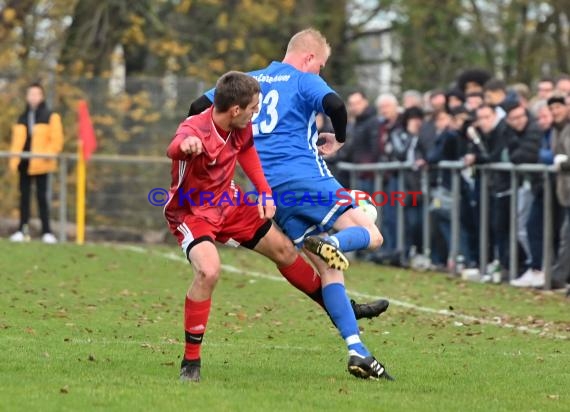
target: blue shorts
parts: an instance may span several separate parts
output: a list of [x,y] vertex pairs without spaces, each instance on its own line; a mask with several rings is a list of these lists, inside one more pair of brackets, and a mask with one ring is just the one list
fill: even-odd
[[347,190],[340,185],[337,180],[331,177],[323,177],[319,179],[313,179],[309,181],[299,180],[272,187],[273,195],[277,207],[274,219],[279,226],[284,232],[297,246],[301,246],[305,237],[329,231],[339,217],[348,209],[353,207],[351,198]]

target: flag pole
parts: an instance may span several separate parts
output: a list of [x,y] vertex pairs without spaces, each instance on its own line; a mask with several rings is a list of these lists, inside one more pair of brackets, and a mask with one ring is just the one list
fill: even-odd
[[83,246],[85,237],[85,207],[86,185],[86,168],[83,150],[83,142],[79,139],[78,150],[77,173],[76,198],[76,243]]
[[86,100],[80,100],[78,106],[78,145],[77,168],[76,203],[76,244],[83,245],[85,238],[86,202],[86,164],[97,145],[95,133],[88,109]]

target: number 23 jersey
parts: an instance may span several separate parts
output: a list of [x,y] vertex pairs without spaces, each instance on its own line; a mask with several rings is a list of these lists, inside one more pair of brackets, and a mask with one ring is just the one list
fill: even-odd
[[[274,188],[290,181],[311,179],[326,176],[332,176],[324,160],[318,153],[316,144],[318,137],[316,122],[316,114],[324,112],[322,101],[327,94],[334,92],[321,77],[315,74],[302,72],[288,64],[280,62],[272,62],[268,67],[248,73],[259,82],[261,88],[259,113],[252,118],[254,140],[268,184]],[[214,100],[214,88],[205,94],[210,100]]]

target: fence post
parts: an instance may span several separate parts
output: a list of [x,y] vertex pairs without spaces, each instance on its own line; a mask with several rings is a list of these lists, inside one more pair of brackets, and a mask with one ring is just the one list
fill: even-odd
[[456,262],[460,244],[460,204],[461,200],[460,187],[460,176],[458,170],[453,167],[450,171],[452,175],[452,192],[453,206],[451,212],[451,240],[448,261],[451,260],[451,265],[447,268],[450,269],[452,274],[457,274],[455,261]]
[[552,207],[552,189],[550,179],[550,174],[547,170],[543,174],[544,189],[543,190],[543,263],[542,267],[545,277],[545,281],[544,290],[550,290],[552,286],[551,278],[552,276],[552,252],[553,242]]
[[509,229],[509,279],[513,280],[517,277],[518,271],[518,238],[517,234],[518,212],[518,176],[516,170],[512,169],[510,173],[510,186],[511,196],[510,200]]
[[423,255],[430,258],[431,240],[431,223],[429,206],[430,204],[430,190],[429,173],[428,169],[424,167],[421,172],[422,198],[422,214],[423,218],[422,233],[422,241],[423,245],[422,250]]
[[66,185],[68,165],[68,160],[66,154],[59,155],[59,182],[60,186],[59,203],[59,242],[66,242],[67,239],[66,234],[67,212],[66,208],[67,196],[67,185]]
[[[374,174],[374,193],[381,192],[383,191],[383,176],[381,171],[376,171]],[[376,224],[380,229],[382,225],[382,206],[378,205],[382,202],[378,202],[376,198],[372,198],[374,203],[377,211],[377,217]]]
[[483,168],[484,169],[480,169],[480,184],[479,205],[480,217],[479,224],[480,222],[479,231],[479,254],[480,260],[479,264],[480,274],[485,275],[487,263],[489,258],[488,254],[489,246],[488,244],[489,240],[489,202],[488,179],[488,174],[487,170]]
[[[398,201],[397,212],[397,249],[400,253],[401,259],[406,259],[405,240],[404,211],[404,207]],[[404,191],[405,184],[404,177],[404,169],[397,169],[397,183],[398,191],[400,192]],[[389,193],[388,195],[390,203],[392,202],[393,194]]]

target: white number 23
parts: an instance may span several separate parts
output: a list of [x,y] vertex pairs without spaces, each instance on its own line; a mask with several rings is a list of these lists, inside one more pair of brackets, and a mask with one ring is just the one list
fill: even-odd
[[259,135],[260,132],[266,134],[271,133],[274,129],[278,121],[277,105],[279,100],[279,94],[277,90],[271,90],[264,96],[260,92],[259,105],[259,112],[252,117],[252,122],[254,122],[261,112],[264,110],[266,115],[264,120],[252,126],[254,136]]

